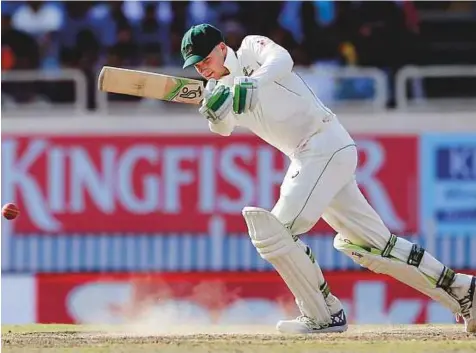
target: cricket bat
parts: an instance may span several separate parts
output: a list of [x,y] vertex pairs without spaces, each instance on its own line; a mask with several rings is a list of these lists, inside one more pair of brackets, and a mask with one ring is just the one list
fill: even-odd
[[98,88],[100,91],[123,94],[142,97],[189,104],[200,104],[203,98],[204,85],[202,81],[194,79],[178,77],[155,73],[114,67],[104,66],[99,74],[98,83]]

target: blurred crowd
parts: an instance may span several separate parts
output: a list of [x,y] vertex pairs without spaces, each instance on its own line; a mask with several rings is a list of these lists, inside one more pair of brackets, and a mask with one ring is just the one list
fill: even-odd
[[408,37],[414,37],[419,29],[413,2],[333,2],[329,1],[303,2],[240,2],[172,1],[164,2],[142,1],[68,1],[60,2],[46,1],[2,2],[2,52],[4,57],[2,69],[21,68],[49,68],[100,65],[106,62],[122,65],[179,65],[181,61],[180,54],[180,38],[189,26],[202,22],[214,24],[223,30],[229,45],[236,50],[245,34],[256,33],[267,35],[291,51],[298,65],[307,65],[320,60],[339,60],[343,63],[377,66],[382,65],[397,65],[417,59],[415,50],[402,50],[413,44],[416,50],[419,46]]
[[[114,66],[181,66],[180,45],[182,34],[193,24],[204,22],[214,24],[223,30],[228,45],[237,50],[244,35],[253,33],[267,35],[290,51],[297,65],[308,66],[321,63],[337,66],[370,66],[385,69],[390,78],[398,69],[407,64],[467,63],[476,57],[476,47],[460,53],[449,48],[444,55],[433,55],[430,35],[422,32],[420,10],[445,10],[471,14],[475,18],[475,8],[470,2],[467,6],[463,2],[361,1],[344,2],[340,1],[164,1],[2,1],[2,70],[33,69],[80,68],[92,81],[99,68],[106,64]],[[458,33],[458,42],[467,40],[476,44],[476,31],[461,30],[463,37]],[[451,37],[451,31],[443,31],[449,42],[455,42]]]

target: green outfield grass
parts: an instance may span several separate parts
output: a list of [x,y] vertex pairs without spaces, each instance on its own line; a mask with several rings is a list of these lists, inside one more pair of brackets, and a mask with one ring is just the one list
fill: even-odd
[[69,325],[25,325],[17,326],[3,325],[2,330],[2,352],[50,352],[71,352],[98,353],[107,352],[180,353],[219,352],[248,353],[327,353],[382,353],[393,352],[402,353],[425,352],[445,353],[449,352],[470,353],[476,352],[476,336],[463,333],[461,325],[394,325],[390,326],[354,325],[344,334],[307,335],[282,335],[275,332],[273,327],[234,326],[220,327],[169,327],[154,331],[154,327],[146,326],[91,326]]

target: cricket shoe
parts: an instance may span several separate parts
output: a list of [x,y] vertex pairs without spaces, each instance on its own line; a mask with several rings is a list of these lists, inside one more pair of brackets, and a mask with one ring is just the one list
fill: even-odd
[[469,290],[467,295],[458,301],[461,306],[461,312],[456,315],[457,322],[459,317],[463,317],[465,325],[465,331],[468,333],[476,333],[476,297],[475,293],[476,281],[476,276],[473,276],[472,279]]
[[336,313],[331,315],[331,323],[325,324],[317,322],[316,320],[304,315],[302,315],[292,320],[282,320],[278,322],[276,327],[279,332],[284,333],[293,333],[297,334],[314,333],[338,333],[345,332],[348,328],[347,320],[343,308]]

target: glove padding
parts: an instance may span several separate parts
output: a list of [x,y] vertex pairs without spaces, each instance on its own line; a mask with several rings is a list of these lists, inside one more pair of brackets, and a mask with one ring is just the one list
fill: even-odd
[[224,119],[226,115],[230,113],[232,109],[232,104],[233,100],[231,92],[229,88],[223,85],[217,85],[217,81],[212,79],[213,80],[209,80],[204,90],[204,99],[200,108],[199,109],[199,113],[203,115],[207,119],[213,123],[216,123]]
[[235,77],[234,82],[233,106],[233,110],[235,114],[239,114],[246,113],[253,111],[256,106],[258,99],[258,85],[255,79],[248,77],[245,76],[241,77]]

